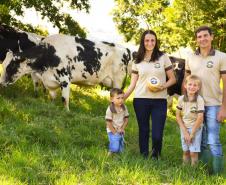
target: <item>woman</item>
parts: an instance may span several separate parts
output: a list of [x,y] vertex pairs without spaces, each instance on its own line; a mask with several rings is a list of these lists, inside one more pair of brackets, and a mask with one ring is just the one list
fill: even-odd
[[[157,42],[157,37],[155,32],[151,30],[148,30],[143,33],[141,37],[140,44],[135,63],[132,66],[131,82],[125,94],[125,99],[127,99],[135,88],[135,93],[133,103],[134,108],[139,128],[139,142],[140,152],[144,157],[148,157],[149,153],[149,135],[150,125],[149,127],[150,115],[152,120],[152,150],[151,157],[157,160],[161,153],[162,145],[163,132],[166,118],[167,110],[167,103],[166,99],[167,95],[167,88],[174,84],[175,84],[176,80],[173,71],[172,65],[167,55],[160,51]],[[152,77],[157,77],[161,84],[157,86],[153,89],[148,89],[147,81]],[[169,78],[166,82],[166,75]]]

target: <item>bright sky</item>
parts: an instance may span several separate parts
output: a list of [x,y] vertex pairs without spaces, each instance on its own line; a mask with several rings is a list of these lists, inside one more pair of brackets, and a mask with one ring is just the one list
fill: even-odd
[[[66,5],[63,9],[64,12],[70,13],[73,18],[80,23],[80,25],[86,29],[88,33],[88,38],[94,38],[100,40],[105,40],[105,41],[121,43],[123,42],[123,37],[120,35],[118,33],[112,18],[111,12],[114,6],[114,0],[90,0],[91,4],[90,13],[88,14],[84,12],[80,12],[75,10],[69,10]],[[23,18],[19,18],[24,21],[22,22],[30,23],[34,25],[39,25],[43,27],[48,30],[50,34],[53,34],[58,33],[58,29],[54,28],[53,27],[51,23],[46,20],[42,20],[38,13],[33,9],[28,9],[25,13]]]

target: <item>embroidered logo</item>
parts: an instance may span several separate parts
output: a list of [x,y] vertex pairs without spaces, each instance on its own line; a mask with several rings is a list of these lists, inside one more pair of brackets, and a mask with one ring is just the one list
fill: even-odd
[[196,113],[197,112],[197,108],[195,107],[191,107],[190,110],[191,113]]
[[157,79],[153,77],[153,78],[150,79],[151,84],[155,85],[156,84],[158,83]]
[[156,68],[160,68],[160,62],[159,64],[158,62],[154,64],[155,69]]
[[208,61],[206,65],[207,68],[213,68],[213,62],[212,61]]

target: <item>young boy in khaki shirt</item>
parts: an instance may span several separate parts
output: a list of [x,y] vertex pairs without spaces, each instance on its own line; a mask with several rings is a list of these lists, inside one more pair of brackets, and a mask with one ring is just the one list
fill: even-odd
[[114,88],[110,90],[110,98],[111,104],[108,106],[105,117],[107,125],[107,130],[109,141],[109,154],[122,152],[124,148],[124,139],[125,129],[128,123],[128,119],[129,115],[127,107],[124,104],[124,94],[122,90],[117,88]]

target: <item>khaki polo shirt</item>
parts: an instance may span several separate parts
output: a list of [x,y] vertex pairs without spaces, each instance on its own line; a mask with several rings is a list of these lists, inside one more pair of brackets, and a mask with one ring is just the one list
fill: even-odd
[[198,76],[201,79],[202,83],[202,87],[200,93],[203,98],[204,98],[205,104],[206,106],[210,106],[221,105],[222,103],[222,91],[220,88],[220,75],[222,74],[226,74],[226,53],[221,52],[217,50],[212,49],[208,56],[207,57],[203,57],[198,50],[194,53],[189,55],[186,61],[186,68],[185,66],[186,71]]
[[154,62],[150,62],[144,61],[144,60],[137,64],[135,63],[132,64],[132,73],[138,74],[139,76],[137,83],[136,82],[135,93],[134,98],[149,98],[158,99],[156,98],[166,99],[167,95],[167,89],[162,90],[164,91],[154,92],[150,91],[147,85],[147,82],[149,78],[153,76],[157,77],[160,81],[161,85],[162,84],[166,83],[166,71],[172,69],[172,64],[169,58],[166,54],[163,54],[158,60]]
[[182,119],[187,129],[188,128],[192,128],[192,127],[197,119],[198,115],[198,113],[200,113],[204,112],[204,102],[203,98],[199,95],[198,94],[197,101],[191,102],[187,101],[189,102],[184,101],[184,95],[181,95],[178,100],[177,109],[181,111],[182,115]]
[[[113,128],[114,127],[117,131],[124,123],[124,118],[128,118],[129,116],[128,110],[126,106],[124,104],[120,110],[117,110],[115,109],[113,104],[112,104],[110,105],[109,105],[106,111],[105,119],[108,121],[112,121]],[[111,132],[111,131],[107,126],[107,132]]]

